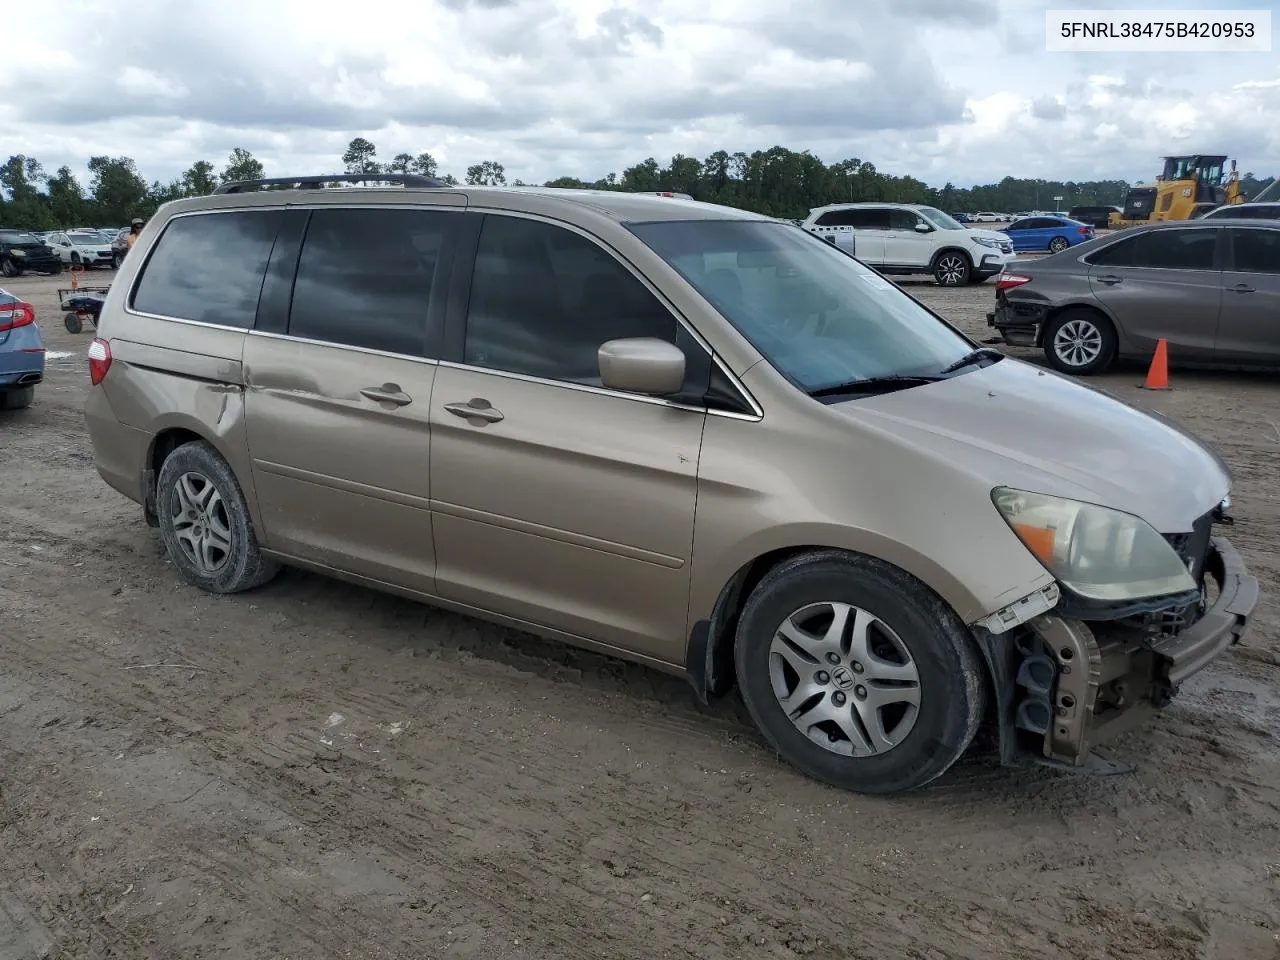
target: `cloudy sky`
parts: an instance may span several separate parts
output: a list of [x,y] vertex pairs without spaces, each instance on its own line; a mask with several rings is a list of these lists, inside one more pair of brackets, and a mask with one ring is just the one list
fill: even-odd
[[381,159],[429,150],[454,175],[480,160],[497,159],[511,178],[540,181],[564,174],[593,179],[646,158],[783,146],[811,150],[829,162],[854,156],[934,184],[988,182],[1007,175],[1073,179],[1150,177],[1165,152],[1221,152],[1239,158],[1242,172],[1280,173],[1280,52],[1245,54],[1177,53],[1077,54],[1045,53],[1046,8],[1280,7],[1280,0],[1135,3],[1118,0],[379,0],[365,4],[317,0],[55,0],[8,5],[3,18],[9,95],[0,97],[0,154],[35,155],[50,172],[65,163],[82,176],[89,155],[133,156],[146,178],[170,180],[197,158],[222,164],[233,145],[249,148],[274,175],[333,171],[353,135],[374,141]]

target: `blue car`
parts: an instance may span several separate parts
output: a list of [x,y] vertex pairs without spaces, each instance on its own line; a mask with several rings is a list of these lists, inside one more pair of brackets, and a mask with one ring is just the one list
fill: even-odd
[[1093,226],[1061,216],[1033,216],[1014,221],[1002,231],[1011,238],[1015,252],[1060,252],[1094,237],[1095,233]]
[[0,410],[22,409],[28,406],[33,398],[35,385],[43,380],[46,360],[45,349],[32,305],[0,288]]

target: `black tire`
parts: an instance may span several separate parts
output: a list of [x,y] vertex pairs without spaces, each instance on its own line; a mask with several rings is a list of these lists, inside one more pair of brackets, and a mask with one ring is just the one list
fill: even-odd
[[972,261],[963,251],[953,250],[944,250],[937,255],[931,269],[936,284],[940,286],[962,286],[968,282],[973,270]]
[[6,257],[0,261],[0,274],[7,278],[11,278],[18,275],[18,270],[10,258]]
[[113,253],[112,258],[112,262],[111,266],[113,270],[118,270],[121,264],[122,260],[121,256],[117,253]]
[[81,332],[83,328],[82,320],[73,312],[69,312],[64,315],[64,325],[68,332],[73,334],[77,334]]
[[[735,643],[736,672],[741,694],[758,728],[782,757],[808,775],[842,789],[865,793],[889,794],[921,787],[943,774],[970,746],[985,710],[987,681],[979,652],[965,625],[939,597],[912,576],[877,559],[838,551],[817,551],[786,560],[767,574],[750,596],[741,615]],[[831,602],[847,604],[867,612],[886,623],[899,637],[918,673],[918,704],[913,725],[895,746],[866,756],[843,755],[819,744],[792,722],[775,692],[771,646],[780,626],[798,610]],[[840,667],[830,667],[831,692],[822,687],[823,703],[847,702],[854,717],[852,702],[835,690]]]
[[34,385],[22,388],[0,391],[0,410],[19,410],[29,407],[33,401],[35,393]]
[[70,258],[72,266],[79,265],[83,266],[82,261],[80,255],[76,252],[72,252]]
[[1051,239],[1048,245],[1048,249],[1050,253],[1059,253],[1065,250],[1069,247],[1069,241],[1064,237],[1058,236]]
[[[210,593],[227,594],[248,590],[266,583],[277,574],[278,566],[262,556],[243,493],[231,468],[215,450],[203,441],[191,441],[178,447],[167,456],[157,477],[156,502],[160,534],[170,560],[188,582]],[[213,533],[215,525],[228,533],[229,549],[216,551],[222,559],[203,568],[194,558],[194,550],[183,544],[189,542],[179,533],[192,534],[206,527]],[[179,482],[192,479],[197,489],[203,491],[202,483],[210,486],[221,504],[221,510],[206,500],[213,507],[195,524],[185,522],[182,498],[177,489]]]
[[[1114,362],[1118,349],[1117,334],[1109,319],[1097,311],[1084,307],[1073,307],[1062,311],[1049,321],[1043,332],[1042,347],[1049,365],[1060,372],[1081,376],[1093,375],[1104,371]],[[1059,333],[1065,329],[1067,335],[1074,333],[1079,335],[1067,338],[1078,347],[1074,352],[1064,343],[1059,343]],[[1089,354],[1096,343],[1096,352],[1089,359]]]

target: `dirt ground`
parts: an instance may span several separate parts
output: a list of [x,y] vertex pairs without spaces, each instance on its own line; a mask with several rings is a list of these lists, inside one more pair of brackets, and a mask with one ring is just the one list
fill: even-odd
[[[48,378],[29,411],[0,417],[0,960],[43,958],[810,958],[1247,960],[1280,957],[1280,504],[1280,384],[1275,377],[1174,371],[1172,393],[1142,394],[1140,368],[1103,377],[1103,387],[1174,416],[1213,444],[1236,471],[1234,540],[1263,583],[1263,604],[1250,640],[1193,680],[1153,725],[1115,744],[1111,757],[1138,764],[1135,773],[1106,778],[999,769],[978,753],[930,788],[902,798],[872,799],[829,790],[784,767],[752,730],[736,697],[702,710],[683,681],[297,571],[252,594],[214,599],[180,583],[139,512],[96,476],[81,416],[88,334],[63,331],[49,278],[6,280],[5,286],[35,302],[51,353]],[[981,337],[994,285],[951,292],[909,281],[904,286]]]

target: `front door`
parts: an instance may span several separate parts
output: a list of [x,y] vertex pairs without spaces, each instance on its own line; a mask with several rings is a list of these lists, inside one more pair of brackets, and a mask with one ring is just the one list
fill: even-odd
[[[884,262],[889,265],[906,266],[923,268],[929,265],[936,245],[935,236],[936,230],[912,209],[889,209],[889,228],[885,236]],[[917,230],[920,225],[927,227],[927,231]]]
[[1218,331],[1217,350],[1219,359],[1232,362],[1273,364],[1280,361],[1280,229],[1252,227],[1230,227],[1226,229],[1230,251],[1223,279],[1223,311]]
[[658,337],[678,343],[676,319],[636,276],[597,243],[563,227],[531,219],[487,214],[482,225],[459,363],[441,363],[433,393],[431,479],[440,596],[671,662],[683,660],[698,464],[705,410],[604,389],[600,384],[597,351],[603,341],[624,337]]
[[247,433],[266,546],[282,553],[378,581],[434,593],[435,558],[430,515],[430,411],[436,368],[433,358],[447,293],[453,223],[462,215],[436,210],[326,208],[311,213],[290,299],[284,289],[283,328],[271,330],[270,303],[278,299],[270,274],[263,295],[267,322],[245,340]]
[[1210,360],[1214,354],[1223,295],[1217,250],[1221,229],[1209,225],[1144,231],[1090,255],[1090,288],[1098,299],[1118,320],[1127,338],[1139,354],[1153,352],[1159,339],[1166,339],[1173,358]]

